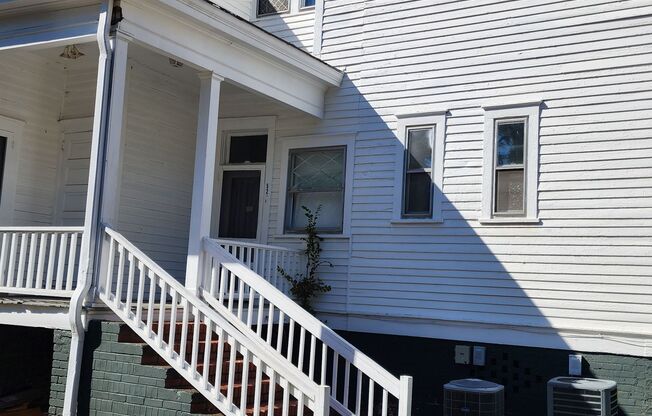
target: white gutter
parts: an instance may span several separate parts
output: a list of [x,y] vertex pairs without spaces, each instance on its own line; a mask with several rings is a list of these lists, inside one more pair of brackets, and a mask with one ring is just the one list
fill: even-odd
[[111,46],[109,37],[114,0],[105,0],[101,5],[97,30],[97,38],[99,53],[98,70],[92,135],[88,193],[86,203],[83,238],[81,244],[77,286],[70,302],[69,318],[72,337],[71,341],[65,392],[63,414],[67,416],[77,415],[78,391],[83,351],[85,329],[85,320],[83,314],[83,307],[92,286],[94,273],[96,248],[99,234],[99,205],[102,176],[102,171],[106,132],[106,125],[110,88],[110,82],[112,58]]

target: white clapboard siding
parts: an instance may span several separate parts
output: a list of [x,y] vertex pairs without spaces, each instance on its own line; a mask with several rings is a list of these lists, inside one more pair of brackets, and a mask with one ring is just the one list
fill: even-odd
[[1,225],[52,225],[55,205],[57,169],[61,144],[61,133],[58,121],[64,96],[65,73],[62,69],[40,56],[25,52],[3,51],[0,63],[0,115],[25,122],[22,137],[17,145],[19,149],[16,193],[14,203],[13,224]]
[[312,52],[313,48],[315,24],[315,13],[313,9],[296,13],[275,15],[262,17],[254,21],[256,25],[282,39],[308,52]]
[[209,0],[210,2],[215,4],[220,7],[225,9],[230,12],[246,20],[249,20],[252,8],[251,3],[252,0]]
[[[557,2],[477,0],[457,2],[374,0],[368,1],[326,0],[321,59],[348,72],[341,89],[328,95],[323,126],[357,132],[353,198],[351,257],[348,276],[346,313],[532,326],[582,328],[643,333],[652,331],[650,294],[652,286],[652,220],[652,111],[652,31],[651,4],[646,1],[580,0]],[[479,225],[484,117],[481,105],[489,101],[513,102],[531,96],[542,97],[540,141],[539,213],[542,225]],[[394,134],[396,114],[432,109],[448,109],[444,178],[443,224],[414,226],[391,225],[393,200],[402,191],[394,188],[394,154],[400,150]]]
[[120,188],[119,229],[135,244],[169,273],[180,279],[184,276],[187,248],[195,150],[196,124],[196,114],[198,102],[198,83],[190,85],[158,72],[140,63],[137,58],[130,61],[128,73],[128,90],[126,101],[126,121],[121,184]]

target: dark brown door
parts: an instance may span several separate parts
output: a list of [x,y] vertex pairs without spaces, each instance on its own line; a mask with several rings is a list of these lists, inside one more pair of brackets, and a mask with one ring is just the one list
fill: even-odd
[[223,175],[220,217],[219,236],[223,238],[232,238],[255,239],[257,235],[261,171],[224,171]]

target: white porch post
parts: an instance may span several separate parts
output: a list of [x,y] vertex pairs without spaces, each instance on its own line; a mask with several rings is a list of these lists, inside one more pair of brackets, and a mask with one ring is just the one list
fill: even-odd
[[108,136],[105,159],[104,183],[101,212],[101,222],[113,227],[117,226],[118,211],[120,200],[120,191],[122,152],[124,136],[126,92],[127,88],[127,66],[129,39],[118,32],[114,41],[113,72],[108,127]]
[[189,237],[187,263],[185,284],[187,288],[194,292],[198,291],[200,267],[202,258],[202,241],[204,237],[208,237],[210,233],[213,193],[215,165],[215,158],[217,147],[218,121],[220,89],[223,78],[211,72],[204,72],[199,74],[201,82],[195,162]]

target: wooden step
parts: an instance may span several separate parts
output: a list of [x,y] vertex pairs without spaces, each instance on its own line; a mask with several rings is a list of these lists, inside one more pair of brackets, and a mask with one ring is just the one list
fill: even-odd
[[[174,373],[169,373],[166,378],[166,387],[170,387],[189,388],[190,384],[186,381],[184,377],[174,371]],[[242,379],[243,362],[240,360],[236,362],[234,377],[234,383],[240,383]],[[224,384],[228,381],[229,373],[229,366],[227,362],[222,369],[221,379]],[[249,365],[249,381],[252,382],[255,377],[256,371],[256,367],[252,364]],[[215,365],[214,363],[209,366],[209,379],[212,383],[215,379]],[[202,374],[204,368],[203,364],[198,364],[198,371]]]

